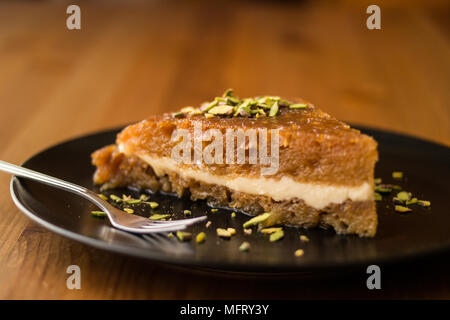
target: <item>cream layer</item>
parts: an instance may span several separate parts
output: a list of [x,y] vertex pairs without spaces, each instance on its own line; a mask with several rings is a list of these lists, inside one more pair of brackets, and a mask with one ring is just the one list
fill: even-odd
[[[208,172],[180,165],[172,159],[167,157],[157,158],[142,154],[134,154],[151,166],[157,176],[162,176],[168,173],[173,172],[185,179],[194,179],[205,183],[223,186],[238,192],[271,197],[274,201],[284,201],[296,198],[303,200],[307,205],[319,210],[333,203],[338,204],[342,203],[347,200],[358,201],[367,201],[373,199],[373,189],[367,181],[358,186],[333,185],[317,183],[305,183],[296,181],[289,177],[284,176],[279,179],[275,179],[262,176],[258,177],[231,177],[212,174]],[[126,149],[122,145],[118,148],[127,155]]]

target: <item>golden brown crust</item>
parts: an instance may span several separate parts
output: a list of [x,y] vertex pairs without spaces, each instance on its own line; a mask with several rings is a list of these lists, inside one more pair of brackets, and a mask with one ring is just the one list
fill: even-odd
[[[201,121],[203,131],[210,129],[217,129],[221,131],[224,137],[227,129],[255,129],[259,128],[280,129],[279,168],[276,174],[271,177],[276,179],[286,176],[300,182],[319,182],[340,185],[357,186],[364,182],[373,183],[374,165],[378,158],[377,145],[374,139],[329,116],[311,105],[308,109],[296,110],[283,109],[277,117],[247,118],[240,117],[232,118],[206,118],[202,115],[190,115],[183,118],[175,118],[169,115],[153,116],[139,123],[127,127],[118,135],[117,144],[125,143],[132,153],[136,152],[155,157],[171,157],[171,151],[178,142],[171,141],[172,132],[177,129],[187,129],[191,132],[192,149],[194,144],[194,121]],[[217,175],[238,176],[260,176],[262,167],[258,164],[231,164],[223,165],[213,164],[204,166],[203,170],[210,171]],[[225,153],[226,137],[224,140],[223,162],[225,163]],[[203,148],[209,143],[204,141]]]

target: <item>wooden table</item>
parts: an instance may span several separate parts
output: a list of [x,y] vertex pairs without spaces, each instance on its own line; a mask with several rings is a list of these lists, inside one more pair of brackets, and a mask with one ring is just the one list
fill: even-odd
[[[280,3],[249,1],[130,2],[126,4],[101,2],[80,2],[82,13],[82,30],[68,31],[65,26],[67,3],[49,1],[15,2],[0,2],[0,159],[20,163],[41,149],[74,136],[139,120],[151,114],[175,110],[186,105],[195,105],[231,87],[241,96],[268,94],[306,98],[338,118],[354,123],[402,132],[450,145],[450,90],[449,7],[442,1],[434,1],[423,7],[416,6],[417,2],[397,1],[382,5],[382,29],[370,31],[365,26],[365,6],[356,1],[343,1],[338,4],[328,1],[306,1]],[[383,274],[381,291],[368,291],[365,286],[365,269],[357,270],[350,274],[330,275],[318,282],[314,276],[276,279],[224,277],[211,274],[193,273],[94,249],[54,234],[31,222],[14,205],[9,194],[9,175],[0,174],[0,298],[15,299],[87,299],[258,298],[450,298],[450,255],[389,268]],[[66,266],[78,264],[82,271],[82,290],[66,289]]]

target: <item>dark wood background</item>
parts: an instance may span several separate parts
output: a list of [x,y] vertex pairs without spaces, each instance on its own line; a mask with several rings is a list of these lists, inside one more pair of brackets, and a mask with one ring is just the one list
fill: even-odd
[[[449,1],[398,1],[377,1],[382,11],[382,30],[369,31],[365,26],[365,9],[370,2],[360,1],[147,1],[77,1],[82,11],[82,30],[70,31],[65,28],[66,7],[73,2],[36,1],[0,2],[0,159],[19,164],[41,149],[74,136],[139,120],[151,114],[176,110],[183,106],[198,104],[232,86],[239,96],[267,94],[306,98],[338,118],[354,123],[405,133],[450,145],[450,90]],[[307,275],[271,279],[252,277],[227,277],[177,269],[97,250],[56,235],[31,222],[14,205],[9,194],[9,175],[0,174],[0,298],[15,299],[110,299],[147,298],[151,299],[250,298],[450,298],[450,258],[448,254],[411,263],[383,268],[382,291],[372,292],[365,288],[365,270],[353,270],[345,274]],[[78,264],[82,271],[82,289],[70,291],[66,287],[66,266]]]

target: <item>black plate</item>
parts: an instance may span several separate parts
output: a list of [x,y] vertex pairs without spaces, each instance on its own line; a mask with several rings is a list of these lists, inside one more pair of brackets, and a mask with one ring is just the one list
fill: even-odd
[[[331,230],[308,230],[286,227],[284,240],[274,243],[268,242],[268,236],[254,231],[252,235],[244,234],[241,225],[249,217],[239,212],[231,219],[231,211],[222,209],[214,214],[204,202],[195,202],[166,195],[156,194],[150,197],[160,203],[159,212],[172,212],[180,218],[184,209],[190,209],[194,216],[207,214],[212,224],[208,229],[203,223],[187,229],[195,234],[204,230],[208,236],[206,242],[197,246],[195,242],[181,243],[177,240],[164,237],[143,237],[130,234],[112,228],[107,221],[93,217],[89,212],[95,209],[91,204],[72,194],[29,181],[13,178],[11,185],[11,194],[17,206],[31,219],[59,234],[95,247],[181,266],[198,267],[225,271],[256,272],[292,272],[393,262],[403,259],[421,256],[450,248],[450,194],[449,190],[450,172],[450,148],[410,137],[376,130],[360,128],[364,132],[373,136],[379,143],[380,160],[376,169],[376,176],[383,178],[383,182],[392,182],[391,172],[397,170],[405,172],[405,179],[400,184],[418,198],[432,201],[432,208],[414,207],[413,213],[401,214],[394,211],[391,202],[392,195],[377,204],[379,223],[377,236],[372,239],[337,235]],[[32,157],[24,163],[26,167],[94,189],[92,182],[93,167],[90,163],[90,154],[98,148],[114,142],[117,129],[82,137],[54,146]],[[214,232],[217,227],[234,227],[238,232],[230,240],[219,239]],[[252,247],[250,252],[242,253],[238,249],[242,241],[249,241]],[[299,248],[305,249],[304,257],[294,257],[294,251]],[[299,234],[305,234],[311,239],[307,244],[299,241]],[[134,193],[126,189],[127,194]]]

